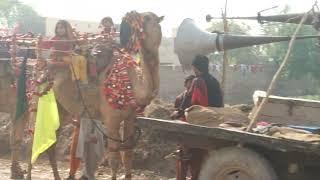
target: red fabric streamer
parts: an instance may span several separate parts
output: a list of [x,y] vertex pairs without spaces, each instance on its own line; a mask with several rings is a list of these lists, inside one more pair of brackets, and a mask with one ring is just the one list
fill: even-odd
[[127,13],[123,19],[126,23],[128,23],[131,29],[131,34],[130,39],[128,43],[126,48],[130,53],[132,52],[137,53],[141,48],[141,39],[142,41],[145,37],[145,35],[143,29],[143,18],[139,13],[135,11],[130,11],[132,12]]

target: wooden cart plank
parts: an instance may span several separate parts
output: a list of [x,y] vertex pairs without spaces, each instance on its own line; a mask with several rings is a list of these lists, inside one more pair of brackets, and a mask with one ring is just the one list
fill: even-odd
[[[285,125],[311,126],[320,126],[320,118],[319,120],[320,112],[320,101],[311,100],[294,98],[283,97],[275,96],[271,96],[268,100],[267,104],[261,111],[258,117],[258,120],[267,122],[284,124]],[[260,95],[262,96],[257,96],[258,100],[257,104],[260,104],[264,96],[265,95]],[[257,111],[257,106],[254,107],[253,112]]]
[[[149,118],[138,117],[137,120],[138,125],[143,128],[151,130],[157,130],[167,132],[173,135],[175,134],[180,139],[184,137],[180,134],[187,134],[193,136],[197,136],[214,141],[219,141],[224,140],[228,142],[240,142],[246,144],[257,145],[274,150],[285,151],[283,152],[289,151],[306,152],[315,153],[320,155],[320,143],[311,143],[286,139],[282,139],[269,136],[252,133],[241,131],[232,130],[223,128],[214,128],[195,125],[190,124],[179,121],[172,121]],[[203,144],[208,142],[207,139]],[[200,142],[196,142],[199,144]]]

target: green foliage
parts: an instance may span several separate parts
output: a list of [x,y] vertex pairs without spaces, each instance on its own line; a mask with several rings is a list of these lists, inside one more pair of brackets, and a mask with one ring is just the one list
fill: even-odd
[[16,0],[0,0],[0,23],[4,26],[10,28],[12,28],[15,24],[19,24],[20,29],[19,29],[21,33],[31,32],[38,33],[44,33],[45,31],[45,20],[43,17],[39,16],[37,12],[31,7],[20,2]]
[[[255,47],[250,47],[235,49],[228,51],[228,57],[229,63],[236,63],[241,64],[239,63],[246,64],[253,64],[261,62],[263,59],[260,55],[262,54],[261,49],[257,46],[258,47],[253,46]],[[228,21],[228,26],[230,35],[231,34],[244,35],[248,34],[248,33],[251,29],[249,26],[243,23],[237,23],[234,21]],[[217,22],[212,22],[211,26],[207,29],[210,32],[216,31],[221,32],[223,32],[223,23],[224,22],[221,21]],[[221,62],[223,58],[222,53],[220,54],[213,54],[209,55],[209,58],[213,61],[219,61]]]
[[[319,72],[320,64],[319,47],[317,46],[318,40],[316,39],[307,39],[303,40],[296,40],[292,51],[290,57],[289,62],[283,74],[283,78],[288,79],[300,79],[305,77],[309,77],[311,81],[320,81],[320,70]],[[263,28],[263,30],[267,35],[272,35],[291,36],[294,32],[297,26],[296,24],[280,23],[271,23]],[[281,63],[287,51],[288,47],[288,42],[282,42],[270,44],[265,46],[264,50],[266,54],[274,59],[277,64]],[[300,31],[298,35],[314,35],[318,33],[310,26],[303,26]],[[281,12],[284,14],[288,12],[288,8]]]
[[15,8],[18,3],[16,1],[10,0],[1,0],[0,3],[0,22],[2,25],[11,27],[12,26],[12,22],[11,20],[15,18]]

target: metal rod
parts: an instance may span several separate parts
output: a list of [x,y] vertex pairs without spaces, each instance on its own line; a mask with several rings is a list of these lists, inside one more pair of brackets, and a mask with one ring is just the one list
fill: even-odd
[[[227,76],[228,60],[228,54],[226,49],[223,54],[223,70],[221,83],[223,95],[223,101],[225,98],[225,96],[227,88],[225,87],[227,87],[226,82]],[[227,14],[227,0],[225,2],[225,6],[224,13],[222,13],[223,20],[224,26],[224,30],[225,34],[227,34],[229,30],[228,27],[228,22],[226,18]]]

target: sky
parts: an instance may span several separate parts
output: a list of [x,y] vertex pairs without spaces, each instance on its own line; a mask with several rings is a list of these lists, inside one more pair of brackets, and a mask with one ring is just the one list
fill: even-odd
[[[115,23],[120,23],[122,16],[127,12],[134,10],[141,12],[151,11],[160,16],[164,15],[165,19],[161,24],[164,36],[172,36],[172,29],[178,27],[184,18],[193,18],[200,27],[205,28],[208,24],[205,20],[205,15],[210,14],[217,17],[221,16],[221,12],[224,8],[225,0],[161,0],[20,0],[24,3],[30,5],[41,15],[45,17],[54,17],[66,19],[70,19],[92,21],[99,21],[105,16],[110,16],[114,19]],[[307,11],[311,8],[315,1],[316,0],[228,0],[227,13],[228,16],[255,16],[258,11],[269,8],[274,6],[278,6],[278,8],[264,12],[262,15],[269,15],[276,14],[283,9],[286,5],[290,5],[291,12],[298,13]],[[257,24],[254,29],[258,28]]]

